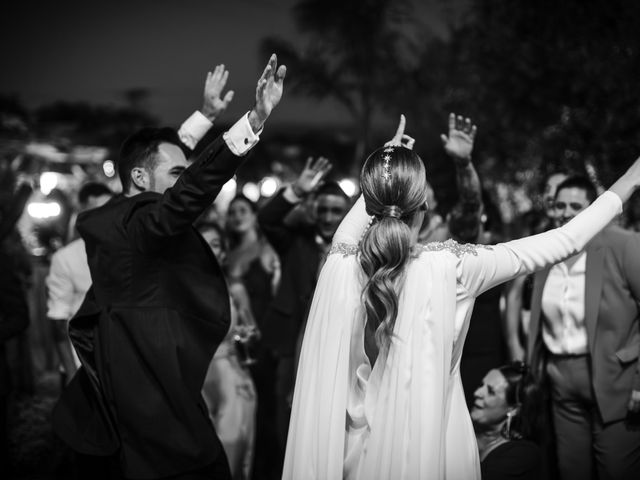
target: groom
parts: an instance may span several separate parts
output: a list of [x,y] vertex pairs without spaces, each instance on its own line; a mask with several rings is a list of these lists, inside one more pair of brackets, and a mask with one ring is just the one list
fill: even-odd
[[255,106],[228,131],[208,145],[191,164],[186,158],[178,134],[169,129],[144,129],[131,136],[122,147],[118,166],[124,194],[78,218],[77,228],[85,242],[93,284],[70,326],[70,336],[83,365],[63,394],[54,413],[54,428],[61,438],[89,461],[91,477],[107,472],[108,478],[230,478],[228,463],[200,393],[210,359],[230,327],[228,292],[218,263],[191,223],[209,206],[240,165],[245,154],[256,144],[264,123],[281,99],[286,68],[272,55],[257,85]]

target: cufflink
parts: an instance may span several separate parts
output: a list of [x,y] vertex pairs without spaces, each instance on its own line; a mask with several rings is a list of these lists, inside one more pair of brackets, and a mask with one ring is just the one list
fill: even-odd
[[244,144],[247,145],[248,145],[249,141],[248,138],[245,138],[244,140]]

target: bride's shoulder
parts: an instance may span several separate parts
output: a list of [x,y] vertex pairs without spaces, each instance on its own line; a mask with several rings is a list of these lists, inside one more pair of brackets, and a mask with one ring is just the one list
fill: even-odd
[[472,255],[477,256],[480,249],[491,249],[491,246],[485,245],[465,243],[460,243],[452,239],[449,239],[444,241],[431,242],[424,244],[416,244],[415,251],[416,256],[418,256],[424,252],[447,252],[452,254],[459,258],[469,254]]
[[340,242],[335,242],[334,244],[333,242],[329,251],[329,255],[334,254],[338,254],[344,256],[344,257],[356,255],[359,250],[359,245],[355,244]]

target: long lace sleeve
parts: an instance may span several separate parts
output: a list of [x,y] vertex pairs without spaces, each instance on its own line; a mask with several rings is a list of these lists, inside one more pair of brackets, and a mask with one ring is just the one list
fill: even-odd
[[622,202],[614,192],[606,191],[587,208],[562,227],[540,234],[489,247],[477,247],[473,252],[461,256],[458,265],[458,279],[471,295],[476,296],[492,287],[525,273],[530,273],[560,261],[582,250],[591,239],[622,211]]
[[364,199],[362,195],[361,195],[344,218],[335,233],[333,239],[333,244],[343,243],[350,244],[357,244],[362,234],[365,230],[371,217],[366,212]]

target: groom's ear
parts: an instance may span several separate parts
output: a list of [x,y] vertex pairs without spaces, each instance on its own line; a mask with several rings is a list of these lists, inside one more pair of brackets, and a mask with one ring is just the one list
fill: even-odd
[[143,191],[148,191],[150,182],[149,173],[146,168],[142,167],[134,167],[131,171],[131,182],[138,190]]

